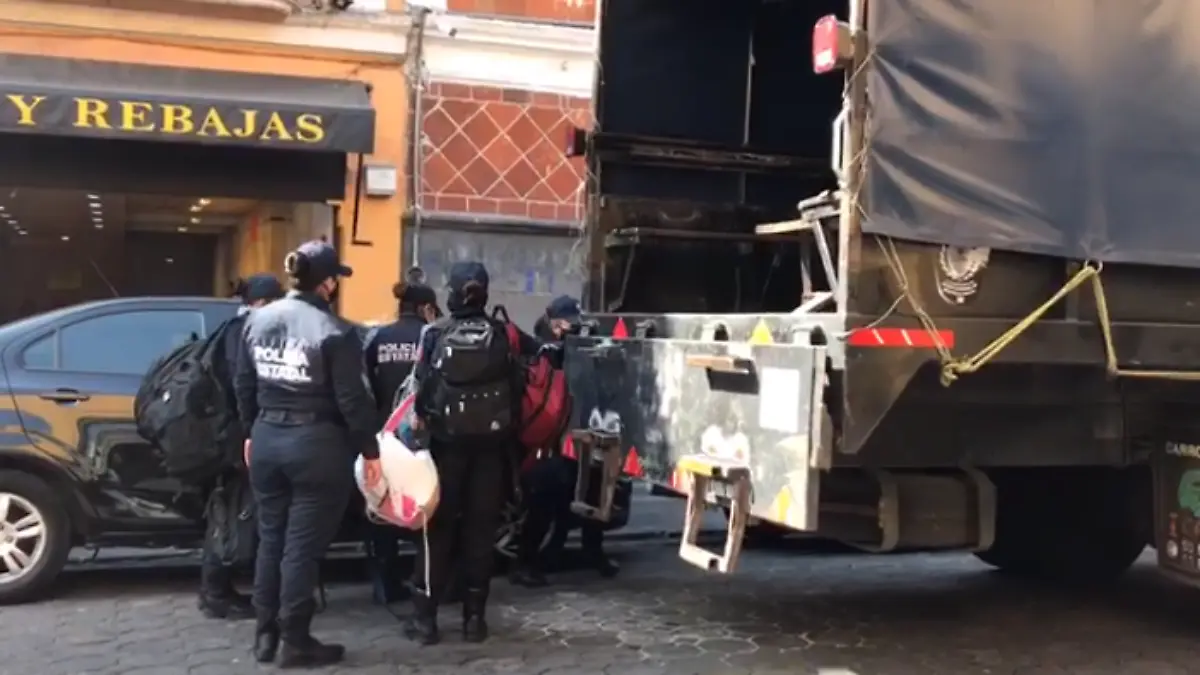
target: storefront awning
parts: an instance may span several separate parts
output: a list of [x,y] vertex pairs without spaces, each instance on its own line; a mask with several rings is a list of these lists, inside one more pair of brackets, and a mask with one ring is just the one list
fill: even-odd
[[374,114],[366,84],[360,82],[140,65],[17,55],[0,55],[0,133],[19,133],[227,145],[349,153],[370,153],[374,144]]

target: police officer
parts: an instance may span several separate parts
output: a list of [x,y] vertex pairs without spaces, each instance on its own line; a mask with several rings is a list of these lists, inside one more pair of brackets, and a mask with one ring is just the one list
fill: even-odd
[[[398,391],[410,374],[415,364],[421,335],[425,327],[441,316],[434,289],[417,282],[399,282],[393,288],[393,294],[399,303],[398,319],[394,322],[374,329],[369,333],[365,350],[367,375],[375,398],[381,427],[394,409]],[[373,597],[378,604],[389,604],[406,596],[401,577],[397,571],[399,560],[399,531],[390,525],[372,524],[367,529],[368,564],[373,584]]]
[[433,322],[441,315],[434,290],[423,284],[402,283],[393,286],[393,294],[399,303],[399,315],[396,321],[373,330],[367,338],[366,353],[367,373],[379,412],[381,425],[394,409],[396,393],[411,373],[415,364],[420,337],[425,326]]
[[[233,584],[233,570],[226,566],[212,538],[206,537],[201,563],[201,581],[199,595],[199,608],[206,618],[240,620],[253,618],[254,612],[249,598],[237,592]],[[257,274],[244,281],[239,281],[236,295],[244,304],[239,308],[238,315],[230,320],[225,328],[223,348],[226,360],[229,366],[227,386],[232,395],[232,379],[236,369],[237,359],[242,352],[241,337],[247,314],[283,296],[283,287],[272,274]],[[234,481],[244,481],[249,480],[243,467],[228,472],[217,479],[227,487]],[[210,499],[218,499],[222,493],[214,491],[210,495]],[[236,400],[229,400],[230,410],[236,410]]]
[[311,635],[319,563],[341,524],[354,483],[353,466],[356,455],[363,455],[365,480],[371,486],[381,479],[375,435],[377,429],[373,403],[362,376],[363,352],[360,338],[352,325],[331,313],[340,280],[353,272],[340,262],[334,249],[320,240],[306,243],[287,256],[284,265],[293,289],[286,297],[249,315],[244,332],[243,351],[235,380],[240,419],[252,430],[245,451],[258,510],[260,536],[253,598],[257,621],[254,655],[259,662],[273,662],[281,639],[280,667],[320,667],[338,662],[345,656],[342,645],[322,644]]
[[[579,519],[569,509],[574,498],[578,472],[578,460],[554,454],[533,464],[520,476],[527,511],[518,546],[517,566],[509,578],[513,583],[530,587],[539,587],[548,584],[542,569],[539,548],[554,521],[569,522]],[[579,324],[581,313],[580,302],[575,298],[566,295],[555,298],[535,324],[534,336],[548,345],[560,347],[552,352],[557,358],[556,367],[562,367],[562,342]],[[602,524],[590,519],[580,519],[584,556],[590,565],[606,578],[614,576],[619,572],[619,566],[606,555],[603,548],[604,529]],[[597,484],[600,476],[596,476],[592,484]]]
[[[435,616],[451,573],[459,572],[463,583],[463,638],[470,642],[482,642],[488,635],[485,613],[493,564],[493,547],[503,503],[512,482],[508,464],[510,448],[515,441],[516,428],[501,430],[500,436],[510,432],[512,437],[481,443],[453,440],[453,430],[445,428],[439,408],[434,402],[438,394],[439,370],[451,356],[438,351],[439,343],[459,326],[489,320],[486,313],[489,279],[486,269],[479,262],[459,262],[450,267],[448,306],[450,316],[430,326],[422,339],[420,357],[415,374],[418,384],[416,407],[418,425],[429,432],[430,448],[438,468],[442,501],[427,529],[429,555],[419,546],[413,585],[414,615],[404,629],[408,638],[430,645],[440,640]],[[516,350],[523,354],[535,354],[539,346],[535,339],[517,330]],[[506,350],[510,349],[507,327],[493,320],[493,327],[504,337]],[[519,405],[520,391],[514,391],[513,405]],[[511,359],[509,367],[515,377],[516,361]]]

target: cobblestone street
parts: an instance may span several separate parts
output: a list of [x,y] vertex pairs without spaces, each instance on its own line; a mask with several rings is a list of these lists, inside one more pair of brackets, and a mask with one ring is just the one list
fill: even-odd
[[[582,571],[558,576],[556,585],[544,591],[517,590],[501,579],[494,585],[493,638],[486,646],[464,646],[457,636],[456,606],[444,609],[442,619],[446,640],[440,647],[419,649],[403,641],[396,618],[370,603],[363,584],[333,585],[328,610],[315,622],[318,635],[348,644],[351,660],[331,673],[355,673],[589,675],[791,673],[854,673],[858,675],[1002,674],[1145,675],[1200,673],[1200,659],[1195,650],[1197,593],[1157,578],[1147,560],[1116,588],[1089,592],[1058,590],[1006,580],[965,555],[866,556],[753,550],[746,553],[740,574],[731,580],[706,576],[678,562],[670,545],[650,543],[615,550],[624,562],[621,578],[609,583]],[[3,609],[1,673],[51,675],[101,674],[224,675],[261,672],[247,657],[251,625],[203,621],[196,612],[192,576],[187,569],[164,574],[137,572],[75,573],[60,599],[36,605]]]

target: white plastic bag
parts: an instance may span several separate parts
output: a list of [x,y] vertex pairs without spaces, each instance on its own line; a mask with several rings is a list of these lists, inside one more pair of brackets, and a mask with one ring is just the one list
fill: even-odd
[[435,512],[440,498],[440,490],[436,466],[429,452],[425,450],[413,451],[392,433],[383,432],[377,435],[380,453],[380,464],[382,479],[377,485],[369,487],[364,484],[363,459],[359,457],[355,465],[355,475],[358,486],[366,501],[368,516],[376,521],[412,530],[424,529]]
[[410,395],[402,400],[377,438],[382,478],[377,485],[369,487],[365,485],[362,456],[355,461],[355,480],[365,499],[368,518],[375,522],[422,532],[426,566],[424,571],[426,595],[430,592],[429,547],[427,527],[435,512],[440,500],[440,485],[436,465],[428,450],[410,448],[399,436],[412,439],[411,426],[416,395]]

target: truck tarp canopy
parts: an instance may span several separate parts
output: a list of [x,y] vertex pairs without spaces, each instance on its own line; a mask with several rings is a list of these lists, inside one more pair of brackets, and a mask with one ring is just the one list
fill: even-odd
[[871,103],[866,230],[898,237],[964,246],[980,246],[1073,258],[1200,268],[1200,3],[1195,0],[1063,0],[1055,3],[1015,0],[886,0],[870,4],[868,28],[873,52],[869,84]]

